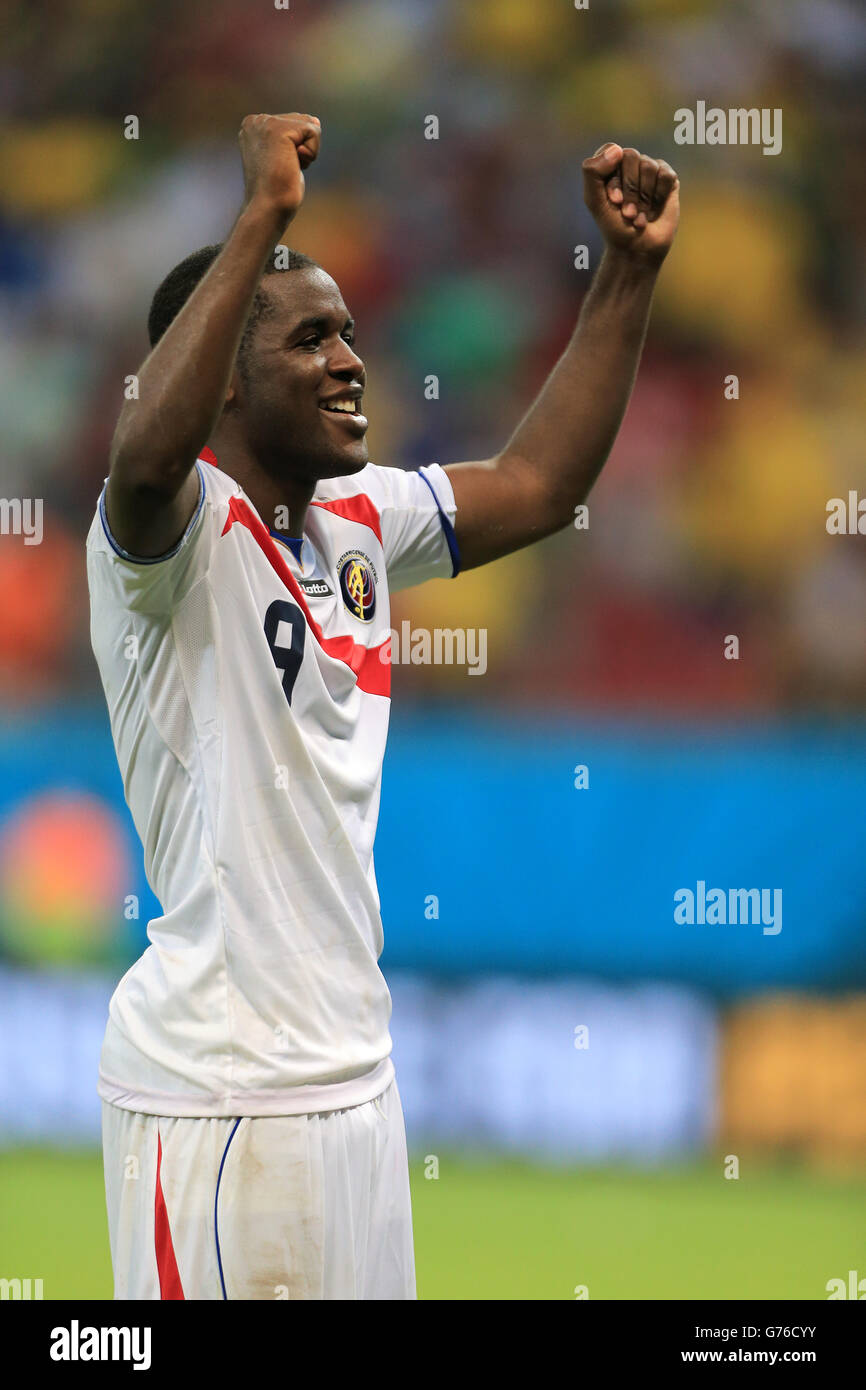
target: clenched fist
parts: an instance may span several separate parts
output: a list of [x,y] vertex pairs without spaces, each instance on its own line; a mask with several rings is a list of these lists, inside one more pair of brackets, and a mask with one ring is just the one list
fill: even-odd
[[247,202],[264,203],[291,219],[300,207],[304,197],[305,181],[303,172],[317,157],[321,135],[321,124],[318,117],[297,113],[278,115],[259,114],[245,116],[238,137],[242,155]]
[[583,163],[584,198],[608,246],[618,251],[634,253],[636,257],[660,264],[674,240],[679,216],[679,178],[667,162],[649,157],[632,148],[624,148],[614,143],[607,143]]

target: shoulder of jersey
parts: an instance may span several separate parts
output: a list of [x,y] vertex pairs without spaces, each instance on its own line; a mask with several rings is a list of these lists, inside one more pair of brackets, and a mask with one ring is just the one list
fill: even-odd
[[320,480],[313,495],[313,502],[320,501],[324,502],[361,495],[365,495],[375,502],[379,501],[383,489],[379,475],[380,470],[369,462],[362,470],[355,474]]
[[199,455],[197,462],[201,465],[205,486],[205,497],[209,493],[218,497],[229,497],[233,495],[244,495],[241,487],[231,476],[219,468],[210,450],[206,449]]

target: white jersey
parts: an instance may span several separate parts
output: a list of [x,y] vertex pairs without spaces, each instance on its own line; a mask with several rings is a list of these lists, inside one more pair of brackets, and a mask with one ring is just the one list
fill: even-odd
[[100,1065],[98,1094],[119,1107],[164,1116],[288,1115],[359,1105],[383,1092],[392,1078],[389,992],[377,963],[384,942],[372,857],[390,705],[389,590],[456,573],[455,501],[446,473],[435,464],[414,473],[368,464],[360,473],[318,484],[300,547],[266,527],[242,488],[204,453],[196,465],[201,487],[199,504],[178,546],[159,560],[134,559],[110,536],[102,493],[87,541],[92,643],[102,678],[125,795],[142,842],[147,877],[164,911],[148,925],[149,947],[121,980],[112,998]]

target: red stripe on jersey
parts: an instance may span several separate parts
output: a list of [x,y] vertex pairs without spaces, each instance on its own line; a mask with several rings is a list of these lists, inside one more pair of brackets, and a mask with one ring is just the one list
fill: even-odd
[[161,1138],[158,1133],[158,1147],[155,1192],[155,1247],[161,1300],[185,1300],[173,1246],[167,1212],[160,1177],[162,1151]]
[[325,637],[320,626],[312,617],[304,595],[266,528],[244,499],[232,496],[229,503],[227,520],[221,534],[225,535],[236,521],[248,529],[267,558],[271,566],[289,590],[303,613],[309,628],[315,639],[326,654],[344,663],[355,673],[358,686],[367,693],[390,696],[390,661],[382,661],[380,654],[389,647],[390,637],[377,647],[369,648],[355,643],[350,636]]
[[[358,494],[348,498],[329,501],[314,501],[310,504],[325,509],[348,520],[367,526],[372,530],[382,545],[382,538],[380,516],[370,498],[364,494]],[[216,456],[210,448],[205,445],[199,453],[198,459],[218,467]]]
[[380,516],[369,497],[364,494],[358,494],[351,497],[337,499],[325,502],[313,501],[311,505],[325,509],[350,521],[364,525],[372,530],[382,545],[382,538]]

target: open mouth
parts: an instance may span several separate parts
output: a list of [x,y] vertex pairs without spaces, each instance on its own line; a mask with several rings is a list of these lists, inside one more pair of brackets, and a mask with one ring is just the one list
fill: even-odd
[[337,420],[356,434],[360,435],[366,430],[368,423],[366,417],[360,412],[360,402],[358,398],[346,396],[318,402],[320,410]]

